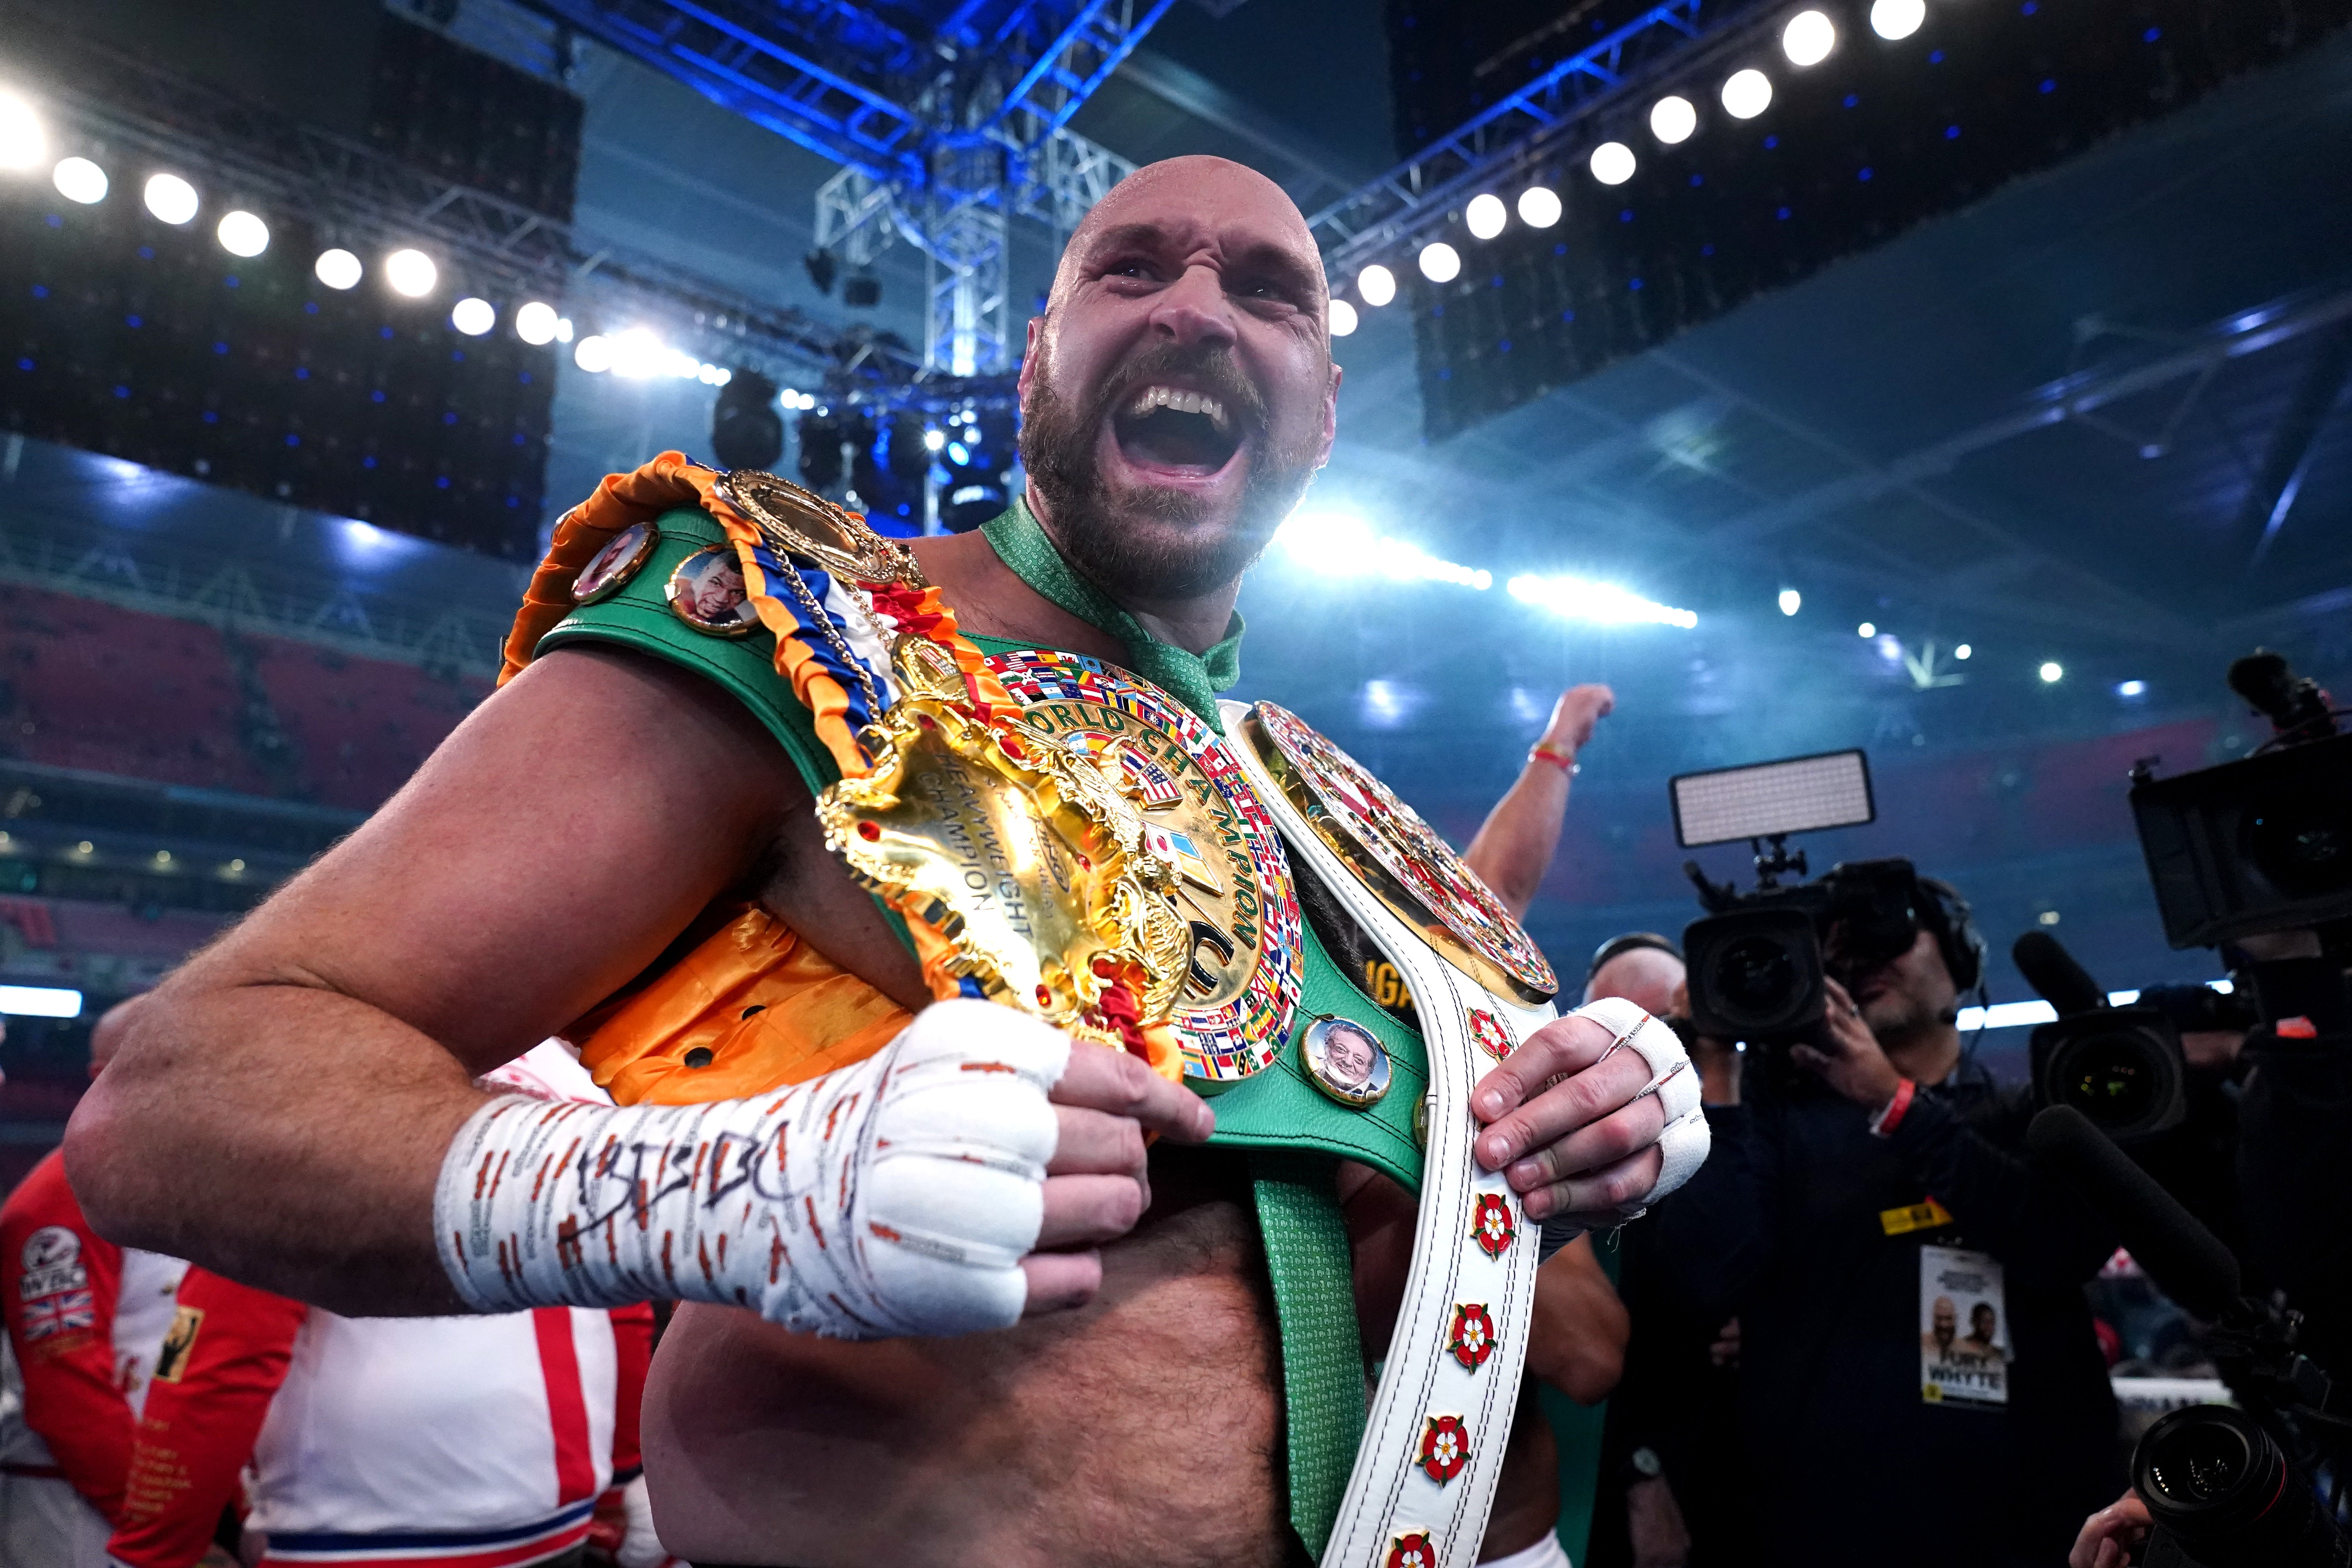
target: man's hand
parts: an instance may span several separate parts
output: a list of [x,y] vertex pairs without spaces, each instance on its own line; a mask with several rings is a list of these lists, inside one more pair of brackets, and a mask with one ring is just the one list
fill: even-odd
[[1202,1099],[1158,1075],[1139,1058],[1126,1052],[1089,1043],[1073,1043],[1067,1068],[1049,1096],[1059,1121],[1058,1142],[1044,1185],[1044,1220],[1035,1250],[1020,1264],[1029,1281],[1025,1315],[1078,1307],[1091,1300],[1102,1281],[1099,1246],[1131,1230],[1150,1204],[1146,1149],[1150,1135],[1163,1135],[1181,1143],[1203,1143],[1214,1129],[1213,1112]]
[[[1658,1192],[1666,1164],[1660,1140],[1685,1099],[1691,1108],[1697,1104],[1696,1075],[1675,1043],[1672,1054],[1681,1064],[1672,1079],[1650,1092],[1655,1068],[1639,1049],[1621,1047],[1612,1028],[1592,1017],[1573,1014],[1544,1025],[1475,1087],[1470,1105],[1485,1128],[1473,1145],[1476,1159],[1486,1169],[1502,1171],[1530,1218],[1600,1227],[1615,1226],[1637,1215]],[[1688,1094],[1675,1089],[1675,1107],[1667,1105],[1668,1085],[1685,1079]],[[1673,1040],[1664,1026],[1647,1019],[1642,1026]],[[1594,1004],[1629,1009],[1628,1003]]]
[[1839,1095],[1873,1112],[1894,1099],[1902,1078],[1885,1053],[1846,989],[1833,979],[1826,979],[1826,1050],[1802,1045],[1790,1047],[1790,1061],[1819,1077]]
[[1693,1545],[1683,1514],[1664,1476],[1654,1476],[1637,1480],[1625,1489],[1629,1535],[1635,1568],[1685,1568]]
[[2124,1568],[2133,1549],[2145,1542],[2152,1525],[2149,1513],[2136,1491],[2127,1490],[2118,1501],[2088,1517],[2067,1559],[2068,1568]]
[[1598,721],[1613,711],[1614,700],[1612,689],[1603,684],[1591,683],[1571,687],[1559,697],[1540,742],[1573,753],[1580,751],[1591,740]]

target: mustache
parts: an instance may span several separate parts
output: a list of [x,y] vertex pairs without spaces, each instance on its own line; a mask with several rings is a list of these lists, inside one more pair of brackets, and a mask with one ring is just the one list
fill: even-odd
[[1263,395],[1241,369],[1230,346],[1220,343],[1185,344],[1156,342],[1138,351],[1105,380],[1091,413],[1094,423],[1116,415],[1143,388],[1156,383],[1182,379],[1223,403],[1237,431],[1263,435],[1270,418]]

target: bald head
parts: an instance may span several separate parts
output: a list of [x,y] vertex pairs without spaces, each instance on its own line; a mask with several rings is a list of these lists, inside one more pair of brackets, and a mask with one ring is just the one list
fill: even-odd
[[1020,381],[1024,419],[1021,447],[1032,509],[1067,562],[1129,608],[1200,605],[1195,651],[1221,637],[1234,587],[1327,459],[1335,434],[1339,372],[1330,361],[1326,285],[1319,255],[1297,206],[1268,178],[1223,158],[1184,157],[1150,165],[1120,183],[1086,216],[1064,252],[1045,312],[1032,321]]
[[1065,247],[1046,306],[1049,314],[1064,300],[1077,269],[1076,266],[1108,231],[1134,225],[1160,228],[1174,215],[1223,213],[1244,218],[1269,242],[1281,246],[1303,268],[1321,297],[1318,313],[1328,306],[1318,251],[1303,215],[1286,193],[1272,180],[1248,166],[1223,158],[1202,154],[1176,157],[1146,165],[1116,185],[1087,213]]
[[1629,1000],[1654,1016],[1669,1016],[1677,1011],[1676,999],[1687,973],[1683,960],[1672,953],[1653,947],[1634,947],[1612,956],[1591,975],[1583,1001],[1589,1003],[1611,996]]

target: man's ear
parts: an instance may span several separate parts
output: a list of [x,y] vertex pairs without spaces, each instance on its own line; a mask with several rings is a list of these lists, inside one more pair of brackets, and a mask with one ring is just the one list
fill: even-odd
[[1320,447],[1315,466],[1318,470],[1328,465],[1336,437],[1336,415],[1337,398],[1344,373],[1342,368],[1334,362],[1330,367],[1320,439]]
[[1038,347],[1045,323],[1045,317],[1042,314],[1029,319],[1026,324],[1024,358],[1016,380],[1016,395],[1024,406],[1039,363]]

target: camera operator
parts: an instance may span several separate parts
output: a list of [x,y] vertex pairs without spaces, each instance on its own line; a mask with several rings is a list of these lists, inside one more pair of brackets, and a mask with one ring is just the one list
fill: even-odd
[[2038,1178],[2021,1154],[2030,1097],[1999,1088],[1964,1052],[1956,1023],[1959,994],[1979,975],[1983,951],[1956,891],[1922,878],[1909,886],[1909,942],[1857,952],[1843,920],[1824,932],[1828,1016],[1810,1044],[1751,1053],[1738,1105],[1708,1107],[1716,1150],[1700,1173],[1654,1216],[1657,1256],[1693,1311],[1738,1314],[1743,1327],[1739,1389],[1760,1562],[1805,1565],[1948,1563],[1967,1568],[2061,1561],[2087,1513],[2116,1496],[2116,1410],[2081,1288],[2115,1247],[2115,1237],[2067,1188]]

